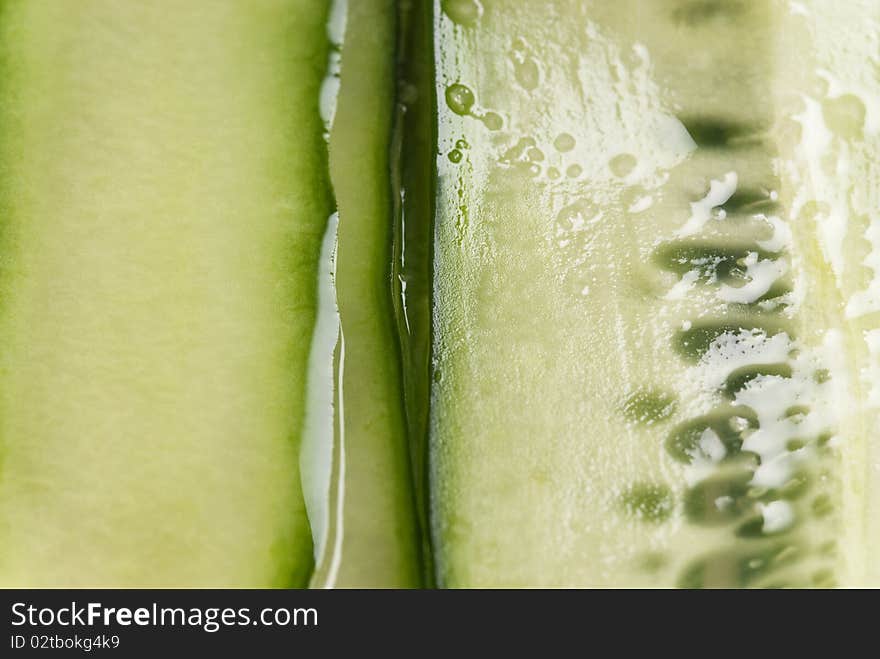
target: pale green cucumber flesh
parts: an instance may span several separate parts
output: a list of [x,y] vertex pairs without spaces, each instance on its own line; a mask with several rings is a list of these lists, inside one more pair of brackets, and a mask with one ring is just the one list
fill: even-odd
[[0,107],[2,254],[0,281],[0,582],[8,586],[303,586],[311,569],[311,539],[300,487],[298,458],[308,346],[314,319],[316,262],[331,203],[317,98],[327,59],[325,2],[260,0],[238,3],[123,3],[86,0],[82,2],[5,2],[2,9]]
[[871,2],[856,2],[841,12],[830,2],[639,2],[448,0],[435,2],[438,181],[434,271],[434,355],[430,441],[432,516],[438,582],[451,586],[759,586],[868,585],[880,583],[880,563],[870,550],[880,539],[880,472],[877,281],[878,221],[870,216],[880,185],[876,105],[880,84],[868,51],[880,14]]

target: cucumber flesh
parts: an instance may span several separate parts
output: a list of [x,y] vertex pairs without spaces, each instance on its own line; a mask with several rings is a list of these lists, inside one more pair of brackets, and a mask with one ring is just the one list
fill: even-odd
[[311,570],[311,538],[299,482],[298,458],[308,347],[315,315],[315,278],[321,238],[332,207],[317,99],[327,58],[325,2],[257,0],[246,3],[122,3],[88,0],[76,3],[4,2],[0,24],[3,74],[0,88],[3,234],[0,385],[0,582],[7,586],[304,586]]
[[[804,292],[804,312],[823,317],[839,346],[833,354],[838,373],[842,373],[839,396],[833,402],[838,411],[838,442],[842,458],[841,485],[843,522],[840,540],[846,569],[840,583],[853,587],[880,587],[880,561],[874,548],[880,543],[880,219],[875,211],[880,205],[880,71],[877,67],[876,39],[880,25],[880,7],[868,0],[847,3],[845,7],[827,1],[813,0],[792,10],[778,44],[779,107],[777,112],[782,149],[791,159],[785,164],[791,173],[784,194],[799,229],[793,236],[812,286]],[[792,60],[783,56],[803,43],[811,43],[811,78],[793,77]]]
[[[844,222],[844,244],[864,246],[877,231],[866,215],[880,183],[871,118],[880,83],[866,51],[839,55],[832,41],[869,46],[880,14],[872,3],[860,2],[831,23],[832,3],[683,1],[597,3],[568,0],[536,2],[435,2],[438,185],[434,273],[434,365],[430,438],[433,528],[438,582],[451,586],[747,586],[876,585],[879,562],[864,549],[878,539],[876,372],[876,272],[840,255],[854,253],[833,244]],[[820,107],[820,127],[837,126],[819,147],[807,132],[813,105]],[[822,85],[822,65],[839,64],[846,83]],[[827,153],[843,163],[832,182]],[[864,292],[864,315],[847,311]]]

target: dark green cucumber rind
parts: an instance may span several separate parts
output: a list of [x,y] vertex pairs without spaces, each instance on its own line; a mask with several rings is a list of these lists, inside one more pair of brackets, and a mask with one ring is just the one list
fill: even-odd
[[431,332],[433,237],[435,205],[436,171],[434,154],[436,141],[436,98],[434,86],[433,34],[432,3],[419,0],[405,0],[399,4],[398,79],[399,98],[396,131],[396,166],[393,173],[397,187],[394,197],[397,213],[393,275],[394,296],[404,365],[404,389],[417,514],[419,519],[425,586],[434,585],[434,574],[429,516],[428,443],[432,337]]
[[412,491],[400,350],[394,311],[392,276],[394,194],[388,177],[392,167],[395,48],[397,12],[392,0],[348,3],[339,95],[330,140],[330,171],[339,213],[336,271],[336,292],[344,345],[343,379],[342,383],[345,469],[341,557],[335,587],[419,587],[422,582],[419,535]]

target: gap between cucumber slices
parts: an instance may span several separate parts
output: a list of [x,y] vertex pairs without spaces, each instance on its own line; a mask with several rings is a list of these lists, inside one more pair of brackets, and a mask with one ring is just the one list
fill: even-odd
[[432,520],[438,583],[448,586],[676,586],[695,587],[880,585],[880,562],[871,548],[880,543],[880,222],[876,216],[880,183],[880,98],[876,46],[880,11],[875,3],[737,1],[586,1],[444,0],[434,2],[438,167],[434,273],[433,374],[430,443]]
[[423,583],[429,586],[434,583],[430,535],[428,469],[428,428],[430,387],[432,247],[436,169],[435,163],[436,133],[435,125],[436,107],[433,58],[429,55],[433,23],[431,2],[405,1],[399,4],[398,86],[399,96],[393,175],[397,193],[396,223],[394,263],[396,312],[401,343],[412,479],[421,539]]

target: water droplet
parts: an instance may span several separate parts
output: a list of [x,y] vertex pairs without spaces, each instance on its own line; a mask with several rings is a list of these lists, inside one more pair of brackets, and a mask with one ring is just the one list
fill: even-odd
[[533,147],[528,150],[526,155],[528,159],[534,162],[539,162],[544,160],[545,155],[539,148]]
[[571,178],[577,178],[582,174],[583,170],[581,166],[577,164],[574,164],[569,166],[566,170],[566,175]]
[[540,73],[538,65],[536,61],[530,57],[526,57],[523,61],[514,63],[514,72],[515,78],[520,86],[527,91],[531,91],[537,88],[540,80]]
[[564,207],[557,213],[556,220],[558,226],[563,232],[578,231],[583,230],[588,220],[596,215],[598,208],[588,200],[582,199]]
[[561,172],[555,167],[550,167],[547,171],[547,177],[554,180],[557,179],[561,176]]
[[459,149],[454,149],[449,152],[448,157],[449,160],[454,163],[459,163],[462,159],[462,153]]
[[561,133],[554,139],[554,146],[557,151],[562,152],[567,152],[572,150],[576,146],[576,141],[574,137],[567,133]]
[[835,98],[825,100],[822,104],[823,115],[826,123],[833,132],[844,139],[859,139],[862,135],[866,111],[863,101],[851,94],[846,94]]
[[483,14],[483,8],[480,0],[442,0],[441,4],[442,10],[452,21],[458,25],[465,27],[471,26],[477,23]]
[[475,102],[475,98],[473,92],[466,86],[460,83],[455,83],[446,88],[445,96],[448,107],[455,113],[459,115],[465,115],[469,114]]
[[510,163],[521,160],[524,155],[527,151],[529,147],[534,147],[536,143],[533,137],[527,136],[520,139],[516,144],[505,151],[502,155],[501,162]]
[[455,145],[456,149],[463,150],[470,148],[468,142],[464,139],[460,139],[456,141]]
[[609,167],[614,175],[620,178],[624,178],[631,173],[636,166],[637,160],[632,154],[620,154],[609,160]]
[[530,92],[539,86],[540,78],[540,71],[539,66],[532,54],[532,50],[525,40],[521,38],[516,38],[513,43],[509,54],[509,58],[513,65],[514,72],[514,76],[518,84],[525,90]]
[[539,165],[533,163],[528,166],[528,170],[529,174],[533,176],[537,176],[541,174],[541,169]]
[[490,111],[484,114],[481,119],[486,128],[492,131],[500,130],[503,126],[503,119],[499,114]]

